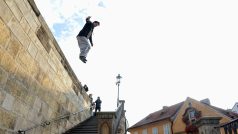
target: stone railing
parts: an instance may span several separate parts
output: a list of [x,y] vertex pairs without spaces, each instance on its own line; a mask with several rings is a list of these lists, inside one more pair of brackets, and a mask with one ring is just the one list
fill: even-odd
[[114,131],[112,132],[116,133],[119,125],[120,123],[120,119],[121,121],[122,116],[124,116],[124,105],[125,101],[121,101],[123,100],[119,101],[119,105],[117,109],[115,114],[116,116],[115,120],[113,122],[113,129]]
[[39,127],[46,128],[47,130],[47,126],[54,124],[57,124],[64,120],[64,121],[67,120],[77,120],[77,118],[80,118],[80,113],[81,113],[85,111],[89,111],[90,109],[90,107],[87,108],[87,107],[77,112],[65,114],[53,119],[44,121],[42,123],[34,125],[28,128],[18,130],[18,131],[13,133],[17,134],[21,134],[32,133],[32,131],[33,131]]
[[125,113],[124,109],[124,105],[125,101],[124,100],[120,100],[119,103],[120,103],[116,111],[114,112],[99,112],[96,114],[98,121],[98,128],[99,134],[115,134],[117,133],[119,124],[121,123],[121,119],[124,118]]
[[238,130],[238,118],[236,119],[235,119],[231,121],[221,125],[218,125],[217,128],[223,128],[225,133],[226,134],[237,134],[238,132],[237,128]]

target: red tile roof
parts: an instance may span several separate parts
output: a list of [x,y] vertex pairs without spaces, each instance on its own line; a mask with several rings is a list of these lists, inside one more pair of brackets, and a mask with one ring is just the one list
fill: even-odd
[[223,114],[227,116],[232,119],[234,119],[238,118],[238,114],[234,112],[227,110],[222,109],[214,106],[205,104],[206,105],[210,107]]
[[184,102],[182,102],[168,107],[164,107],[163,109],[150,114],[146,117],[128,129],[130,129],[135,128],[143,125],[159,121],[161,120],[168,119],[174,116],[180,108]]

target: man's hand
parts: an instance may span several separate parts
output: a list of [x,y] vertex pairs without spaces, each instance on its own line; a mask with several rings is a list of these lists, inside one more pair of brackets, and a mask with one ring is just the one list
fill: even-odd
[[91,17],[92,16],[89,16],[85,19],[89,20]]

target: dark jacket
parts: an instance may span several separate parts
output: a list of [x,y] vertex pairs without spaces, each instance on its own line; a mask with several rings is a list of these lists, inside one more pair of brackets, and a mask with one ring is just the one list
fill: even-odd
[[99,99],[98,98],[95,102],[96,104],[96,108],[101,108],[101,103],[103,102]]
[[86,23],[82,29],[77,36],[83,36],[89,39],[92,46],[93,46],[92,35],[94,28],[94,26],[92,22],[87,18],[86,21]]

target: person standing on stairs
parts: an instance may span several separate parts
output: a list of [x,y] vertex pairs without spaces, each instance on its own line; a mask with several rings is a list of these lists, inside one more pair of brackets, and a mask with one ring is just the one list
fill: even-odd
[[95,102],[94,104],[92,94],[89,94],[90,104],[90,110],[92,117],[93,115],[93,111],[95,108]]
[[[93,33],[94,28],[100,25],[100,22],[96,21],[92,22],[90,20],[91,16],[88,16],[86,19],[86,23],[82,29],[77,36],[77,39],[80,50],[80,55],[79,57],[82,62],[85,63],[87,62],[87,59],[86,58],[89,51],[91,47],[92,46],[93,47],[92,35]],[[90,44],[89,43],[90,41]],[[91,44],[91,46],[90,45]]]
[[100,113],[101,109],[101,105],[102,101],[101,102],[100,98],[99,96],[95,102],[96,103],[95,114],[96,116],[96,112],[99,111]]

